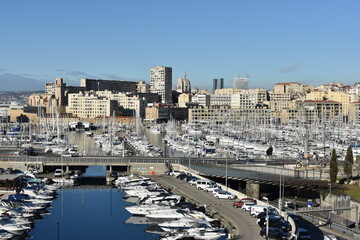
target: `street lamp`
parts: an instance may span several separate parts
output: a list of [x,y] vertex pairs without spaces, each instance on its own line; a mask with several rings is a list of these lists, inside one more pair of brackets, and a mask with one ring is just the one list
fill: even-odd
[[[329,197],[330,207],[332,206],[332,201],[331,203],[332,198],[331,187],[332,187],[331,183],[332,182],[328,183],[329,187],[329,191],[330,191]],[[329,224],[331,221],[331,211],[329,211],[328,220],[329,218]],[[331,227],[330,223],[329,226],[330,227]]]
[[[268,239],[269,225],[269,221],[268,208],[267,208],[263,210],[266,210],[266,239]],[[267,203],[269,206],[269,201],[267,197],[263,197],[262,199],[268,202]]]
[[228,169],[227,158],[225,159],[226,165],[226,176],[225,181],[226,187],[226,191],[228,191],[228,175],[227,177],[228,173]]

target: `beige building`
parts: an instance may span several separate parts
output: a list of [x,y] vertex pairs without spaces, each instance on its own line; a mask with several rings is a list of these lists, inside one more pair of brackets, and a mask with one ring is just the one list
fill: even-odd
[[150,105],[146,107],[145,112],[145,121],[163,121],[168,119],[169,115],[169,110],[168,105],[156,104],[148,104]]
[[[99,91],[95,93],[100,97],[105,97],[111,100],[113,100],[117,102],[118,106],[122,107],[125,109],[133,110],[137,112],[138,112],[140,117],[144,117],[145,111],[145,102],[142,98],[135,95],[129,95],[129,96],[125,93],[114,93],[110,91]],[[135,116],[137,114],[131,114]]]
[[342,115],[347,116],[349,115],[349,111],[350,101],[351,99],[350,94],[349,94],[345,92],[325,92],[313,91],[307,94],[306,95],[306,99],[309,100],[319,101],[324,100],[329,100],[338,102],[342,104]]
[[360,123],[360,101],[355,101],[357,102],[351,102],[349,108],[349,121],[355,122],[356,123]]
[[54,99],[54,95],[44,93],[46,94],[33,94],[29,96],[28,103],[31,106],[40,106],[45,107],[52,106],[54,103],[56,107],[56,102],[52,102],[52,99]]
[[150,92],[150,88],[148,83],[147,85],[144,81],[141,81],[137,83],[137,92],[142,93],[148,93]]
[[100,97],[94,92],[82,92],[78,93],[73,93],[68,95],[68,105],[66,108],[66,112],[74,115],[80,118],[92,118],[101,117],[105,116],[108,117],[113,115],[113,110],[115,110],[118,105],[117,102],[106,97]]
[[228,88],[224,88],[222,89],[216,89],[214,92],[215,95],[230,95],[239,93],[243,91],[243,89]]
[[291,96],[290,93],[276,93],[272,91],[270,91],[269,94],[269,100],[272,101],[289,101],[291,100]]
[[244,109],[224,107],[220,107],[215,107],[193,108],[189,108],[189,114],[188,118],[190,123],[200,123],[207,122],[207,123],[211,122],[217,124],[222,124],[226,122],[236,122],[240,121],[244,122],[247,121],[253,123],[269,123],[271,120],[271,112],[267,109],[261,109],[263,108],[255,109]]
[[296,101],[296,108],[298,111],[299,116],[298,117],[299,120],[312,121],[310,122],[317,121],[324,122],[322,121],[342,120],[342,104],[339,102],[328,100],[305,100],[303,101]]
[[179,107],[184,108],[182,107],[186,107],[186,103],[192,102],[191,101],[191,96],[190,94],[182,93],[184,94],[180,94],[178,98],[178,103]]
[[274,89],[274,93],[289,93],[292,95],[296,94],[297,93],[305,93],[306,89],[306,86],[300,83],[296,82],[291,82],[287,83],[279,83],[275,84]]

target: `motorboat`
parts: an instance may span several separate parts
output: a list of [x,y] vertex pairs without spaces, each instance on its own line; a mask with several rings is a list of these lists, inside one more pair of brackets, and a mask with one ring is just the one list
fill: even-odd
[[175,229],[187,229],[195,227],[197,228],[212,229],[213,229],[210,222],[203,218],[196,218],[191,216],[187,216],[176,220],[168,221],[161,223],[157,224],[165,231],[171,231]]
[[0,219],[0,227],[1,229],[11,233],[15,235],[21,235],[27,230],[31,228],[19,225],[9,222],[6,221],[2,219]]
[[154,204],[169,205],[173,205],[180,202],[183,198],[182,196],[168,193],[163,193],[156,196],[147,196],[143,198],[138,202],[141,204]]
[[181,209],[170,209],[168,210],[155,210],[146,215],[145,216],[151,220],[161,222],[167,221],[178,220],[186,217],[199,219],[203,219],[207,221],[214,221],[215,219],[209,217],[203,213],[198,211],[193,211]]
[[226,236],[226,233],[222,230],[207,230],[196,228],[191,228],[189,229],[180,231],[178,230],[167,233],[165,236],[159,238],[159,239],[166,240],[191,239],[212,240],[216,240],[222,238]]

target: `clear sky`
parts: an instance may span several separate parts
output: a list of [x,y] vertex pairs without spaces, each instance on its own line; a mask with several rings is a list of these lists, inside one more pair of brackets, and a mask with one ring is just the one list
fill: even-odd
[[157,65],[173,67],[173,86],[185,70],[193,86],[208,89],[212,87],[212,78],[225,78],[225,87],[232,87],[232,79],[240,74],[241,78],[250,75],[250,88],[260,87],[271,89],[274,83],[296,81],[317,86],[331,81],[352,84],[360,80],[360,1],[356,0],[337,1],[329,0],[185,0],[180,1],[170,0],[63,0],[59,1],[39,0],[2,0],[0,4],[0,81],[5,81],[4,76],[20,77],[49,82],[58,77],[63,77],[65,82],[78,85],[80,78],[88,78],[142,80],[149,82],[150,68]]

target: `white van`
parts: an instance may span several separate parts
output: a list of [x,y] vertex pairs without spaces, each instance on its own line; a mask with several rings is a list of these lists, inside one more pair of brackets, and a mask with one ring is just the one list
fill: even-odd
[[207,187],[209,187],[217,184],[216,183],[216,182],[208,180],[198,180],[196,183],[196,188],[200,190],[200,189],[203,190]]
[[268,209],[268,211],[270,211],[274,212],[278,214],[277,210],[274,208],[270,206],[260,205],[252,205],[250,211],[250,215],[254,217],[254,218],[258,216],[260,214],[258,213],[264,212],[264,209]]
[[64,174],[63,173],[62,169],[56,169],[54,173],[54,176],[56,177],[60,177]]

